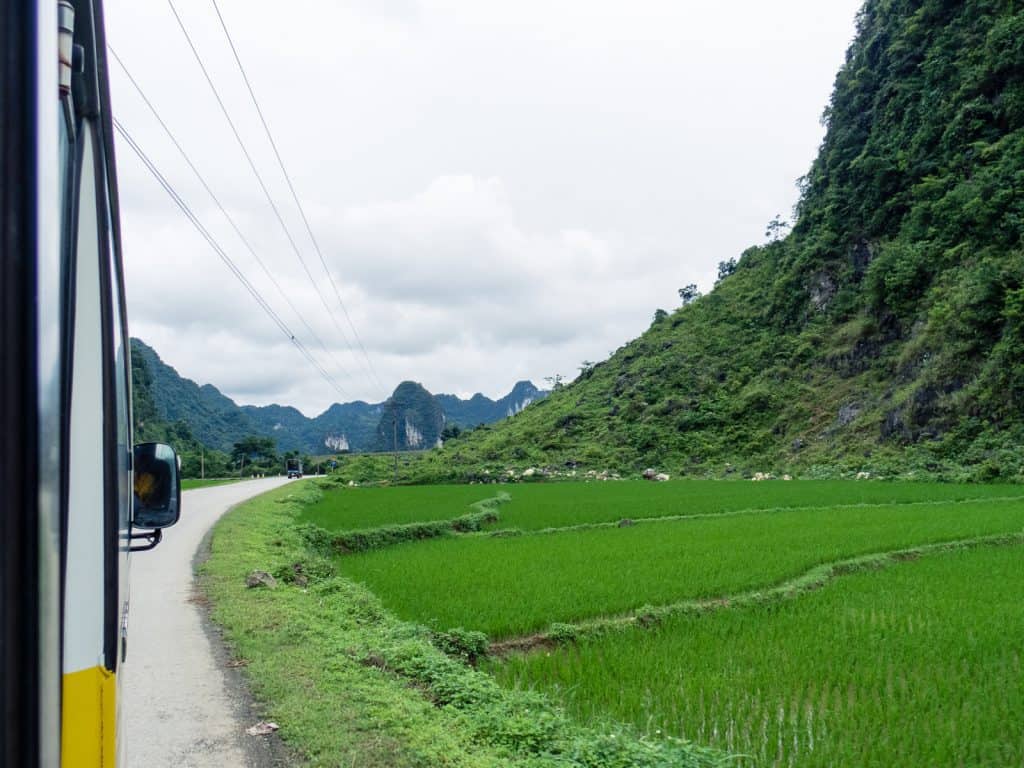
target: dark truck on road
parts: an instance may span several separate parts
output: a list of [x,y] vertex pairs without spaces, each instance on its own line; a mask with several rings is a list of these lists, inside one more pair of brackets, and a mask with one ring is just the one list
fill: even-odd
[[288,479],[299,478],[303,477],[303,466],[301,461],[297,459],[286,459],[286,474]]

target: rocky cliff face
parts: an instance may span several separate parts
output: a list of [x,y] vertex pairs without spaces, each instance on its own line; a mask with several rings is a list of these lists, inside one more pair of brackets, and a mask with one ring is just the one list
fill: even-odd
[[377,429],[377,449],[382,451],[393,450],[419,450],[439,446],[446,419],[440,401],[419,383],[407,381],[399,385],[389,400],[384,403]]
[[483,424],[488,424],[515,415],[528,405],[546,396],[547,392],[539,389],[530,381],[519,381],[509,394],[497,400],[493,400],[479,393],[468,400],[463,400],[454,395],[442,394],[436,396],[443,407],[448,423],[464,428],[470,428]]

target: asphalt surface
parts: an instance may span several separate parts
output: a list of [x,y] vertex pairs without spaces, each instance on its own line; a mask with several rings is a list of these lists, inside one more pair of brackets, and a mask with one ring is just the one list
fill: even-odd
[[184,492],[180,523],[165,531],[163,541],[154,551],[132,554],[130,612],[127,661],[122,668],[120,720],[119,727],[127,742],[127,765],[131,768],[248,768],[288,764],[280,744],[275,738],[247,736],[245,729],[259,721],[239,672],[228,668],[226,655],[218,635],[209,623],[205,606],[194,591],[194,564],[209,531],[218,518],[235,504],[288,482],[283,478],[268,478]]

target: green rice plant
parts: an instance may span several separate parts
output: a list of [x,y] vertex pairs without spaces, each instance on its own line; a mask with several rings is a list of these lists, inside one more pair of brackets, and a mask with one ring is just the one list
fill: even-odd
[[[502,507],[500,525],[504,528],[535,530],[594,524],[616,524],[623,520],[715,514],[752,510],[779,509],[833,505],[888,504],[943,502],[993,498],[1024,498],[1024,488],[1014,486],[892,482],[821,481],[817,480],[756,482],[709,480],[684,480],[661,483],[639,481],[545,482],[500,485],[500,491],[509,494],[511,502]],[[320,501],[304,510],[300,519],[334,531],[342,531],[449,520],[468,513],[470,504],[495,495],[497,486],[413,486],[327,489]]]
[[758,514],[674,520],[622,528],[602,528],[506,538],[465,537],[437,539],[336,558],[338,571],[369,586],[396,614],[440,630],[461,626],[499,638],[539,631],[554,622],[568,622],[626,612],[645,604],[662,605],[685,599],[722,597],[788,580],[817,565],[866,554],[1021,530],[1024,526],[1024,500],[797,509]]
[[859,481],[764,481],[680,480],[663,483],[634,481],[514,485],[508,488],[512,501],[502,512],[502,526],[532,530],[598,523],[616,524],[621,521],[663,517],[717,514],[739,511],[841,505],[940,502],[1009,497],[1024,498],[1024,489],[1015,486]]
[[1024,546],[962,550],[903,563],[888,570],[853,574],[793,601],[721,611],[712,614],[672,616],[654,628],[630,630],[489,663],[488,668],[509,688],[543,691],[559,700],[583,724],[613,720],[631,724],[651,737],[672,736],[750,756],[744,764],[764,766],[1021,766],[1024,754]]
[[490,487],[462,485],[422,486],[331,488],[325,489],[319,501],[304,508],[299,518],[300,522],[312,523],[329,531],[343,531],[369,529],[386,526],[445,521],[469,514],[473,503],[496,495],[495,489]]

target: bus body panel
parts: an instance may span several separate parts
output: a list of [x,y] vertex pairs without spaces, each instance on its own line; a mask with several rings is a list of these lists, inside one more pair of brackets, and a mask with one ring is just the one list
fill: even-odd
[[[2,483],[0,526],[0,693],[4,723],[0,736],[0,764],[30,768],[88,768],[126,765],[118,690],[126,649],[131,538],[133,451],[130,364],[114,151],[101,0],[0,0],[0,94],[0,147],[3,157],[0,198],[0,354],[4,369],[0,382],[0,479]],[[63,72],[71,89],[59,87],[59,39],[65,42]]]

